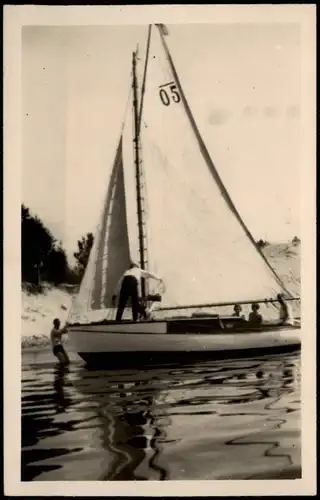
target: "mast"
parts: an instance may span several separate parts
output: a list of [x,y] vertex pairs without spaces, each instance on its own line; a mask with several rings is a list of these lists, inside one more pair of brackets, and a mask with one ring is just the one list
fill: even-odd
[[152,24],[150,24],[148,28],[148,32],[146,48],[145,64],[144,69],[142,85],[141,90],[140,106],[139,113],[139,132],[140,134],[142,116],[144,97],[146,84],[146,80],[147,70],[149,58],[150,43],[151,35]]
[[[142,199],[141,188],[141,175],[140,162],[139,139],[139,122],[138,99],[136,69],[136,54],[137,53],[133,52],[132,64],[133,70],[133,97],[134,119],[134,146],[135,156],[136,178],[136,187],[137,207],[138,223],[139,245],[140,262],[140,266],[143,270],[145,267],[145,253],[144,242],[143,219]],[[145,297],[145,281],[143,278],[141,281],[141,291],[142,297]]]

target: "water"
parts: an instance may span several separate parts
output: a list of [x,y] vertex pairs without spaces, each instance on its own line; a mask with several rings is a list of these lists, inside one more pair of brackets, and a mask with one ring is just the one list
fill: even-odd
[[300,408],[300,354],[294,354],[252,359],[213,362],[208,361],[185,365],[164,365],[151,368],[101,371],[88,370],[79,360],[64,369],[54,364],[51,353],[24,358],[22,372],[22,481],[71,480],[146,480],[223,479],[301,478]]

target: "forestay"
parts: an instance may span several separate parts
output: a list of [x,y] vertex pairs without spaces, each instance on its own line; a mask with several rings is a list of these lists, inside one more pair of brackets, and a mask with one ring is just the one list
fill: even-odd
[[224,187],[203,143],[194,121],[164,40],[157,29],[153,29],[151,41],[141,128],[142,153],[148,205],[146,220],[148,231],[148,251],[149,269],[163,278],[166,287],[161,306],[166,307],[269,298],[283,290],[283,285],[257,248],[250,233],[241,219]]

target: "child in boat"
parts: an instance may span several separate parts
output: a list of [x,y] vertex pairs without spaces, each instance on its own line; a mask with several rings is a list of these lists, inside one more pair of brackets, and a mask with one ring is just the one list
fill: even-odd
[[65,327],[60,329],[60,321],[57,317],[53,321],[53,328],[51,331],[50,336],[52,345],[53,353],[58,359],[60,363],[65,365],[69,363],[69,358],[62,344],[61,339],[63,335],[67,333],[67,323]]
[[249,322],[253,325],[261,325],[262,321],[262,315],[258,312],[260,308],[260,305],[257,303],[253,303],[251,306],[252,311],[250,312],[249,317]]
[[245,319],[245,316],[242,314],[240,314],[242,310],[242,308],[240,304],[235,304],[234,307],[234,311],[232,315],[232,316],[236,317],[240,317],[241,319]]
[[277,296],[277,298],[280,304],[279,321],[281,325],[294,325],[295,323],[292,310],[290,304],[288,304],[285,300],[284,295],[280,292]]

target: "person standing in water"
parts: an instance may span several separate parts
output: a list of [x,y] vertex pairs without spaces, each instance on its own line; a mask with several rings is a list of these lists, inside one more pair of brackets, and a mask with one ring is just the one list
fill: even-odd
[[279,321],[280,325],[294,325],[295,323],[292,310],[291,305],[286,302],[283,293],[278,293],[277,298],[280,304]]
[[118,295],[119,297],[119,302],[116,317],[116,321],[120,321],[122,317],[125,307],[129,299],[131,299],[133,321],[137,321],[139,312],[139,283],[142,278],[152,278],[162,283],[162,279],[152,273],[149,272],[138,267],[134,262],[126,272],[123,275],[119,281],[112,297],[112,302],[114,306]]
[[60,328],[60,321],[57,317],[53,321],[53,327],[50,334],[51,341],[52,345],[53,353],[58,359],[61,364],[66,365],[70,362],[69,358],[62,344],[62,335],[67,334],[68,330],[67,329],[67,322],[65,328]]

